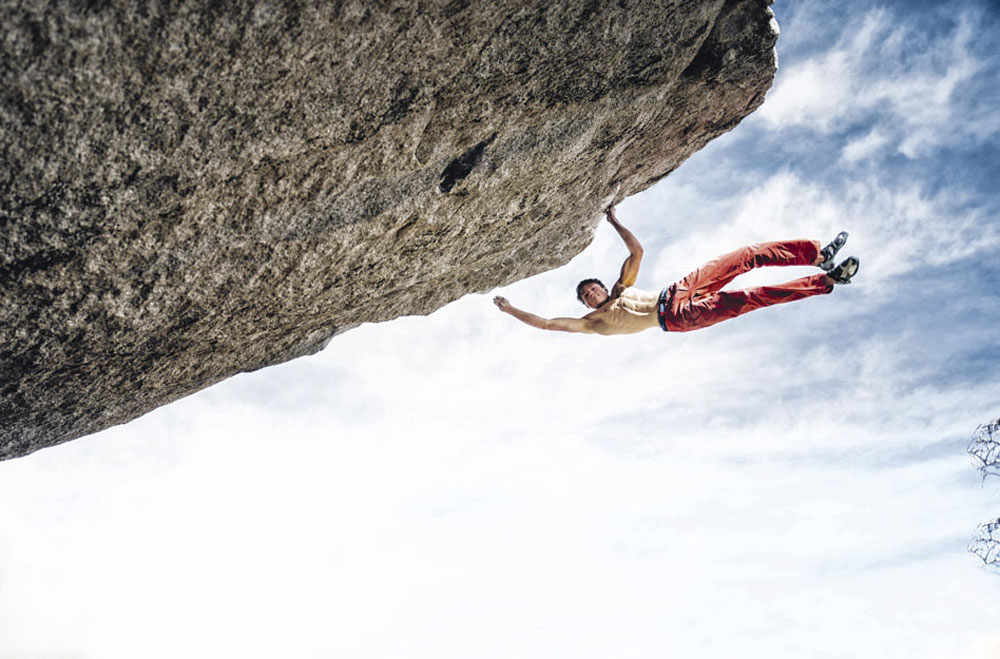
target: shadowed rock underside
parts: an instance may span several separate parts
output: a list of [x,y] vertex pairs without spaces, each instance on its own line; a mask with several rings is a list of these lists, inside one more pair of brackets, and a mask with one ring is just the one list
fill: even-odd
[[469,292],[481,292],[562,265],[588,245],[603,206],[647,188],[760,105],[774,75],[776,27],[767,0],[518,1],[245,3],[223,9],[211,3],[89,2],[22,3],[0,0],[0,376],[0,459],[15,457],[118,424],[232,375],[315,352],[336,334],[363,323],[428,313]]

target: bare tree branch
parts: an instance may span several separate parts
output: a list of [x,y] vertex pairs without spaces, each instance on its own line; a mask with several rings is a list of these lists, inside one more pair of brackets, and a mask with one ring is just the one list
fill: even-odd
[[1000,517],[996,520],[979,525],[975,531],[973,537],[968,546],[968,550],[977,556],[988,566],[1000,568]]
[[977,468],[985,478],[990,475],[1000,475],[1000,419],[978,426],[973,434],[967,449],[975,462]]
[[[1000,475],[1000,418],[991,422],[979,425],[973,433],[967,449],[984,480],[990,475]],[[993,521],[981,524],[977,527],[967,549],[980,558],[986,566],[1000,570],[1000,518]]]

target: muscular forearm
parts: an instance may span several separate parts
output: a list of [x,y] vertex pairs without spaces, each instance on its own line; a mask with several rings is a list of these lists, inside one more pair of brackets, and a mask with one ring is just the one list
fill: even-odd
[[615,229],[622,239],[631,253],[642,253],[642,247],[635,235],[620,223],[614,213],[613,209],[608,209],[607,218],[609,222]]
[[509,305],[504,311],[524,323],[540,329],[548,329],[547,324],[547,320],[534,314],[525,311]]

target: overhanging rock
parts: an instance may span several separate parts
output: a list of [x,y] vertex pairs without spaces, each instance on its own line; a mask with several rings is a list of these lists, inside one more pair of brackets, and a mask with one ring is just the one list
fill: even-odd
[[336,334],[362,323],[430,312],[468,292],[483,291],[561,265],[588,245],[603,204],[643,190],[759,106],[774,75],[776,27],[767,0],[504,1],[243,3],[220,9],[216,3],[24,3],[0,0],[0,155],[0,458],[15,457],[117,424],[232,375],[314,352]]

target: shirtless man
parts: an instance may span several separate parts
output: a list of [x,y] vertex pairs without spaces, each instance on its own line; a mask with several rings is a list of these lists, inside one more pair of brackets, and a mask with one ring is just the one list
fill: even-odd
[[[659,326],[664,331],[679,332],[703,328],[759,308],[832,292],[835,284],[848,284],[859,268],[859,260],[853,255],[834,268],[834,257],[847,240],[848,232],[842,232],[825,247],[813,240],[793,240],[753,244],[716,258],[660,292],[645,291],[634,287],[643,253],[641,245],[632,233],[618,222],[613,209],[606,210],[608,220],[622,238],[630,253],[623,264],[619,278],[610,291],[597,279],[585,279],[577,285],[577,298],[592,311],[581,318],[561,318],[545,319],[512,306],[507,299],[497,295],[493,300],[500,310],[527,324],[540,329],[608,335],[633,333]],[[797,266],[810,265],[819,267],[825,272],[777,285],[727,291],[720,290],[739,275],[758,266]]]

